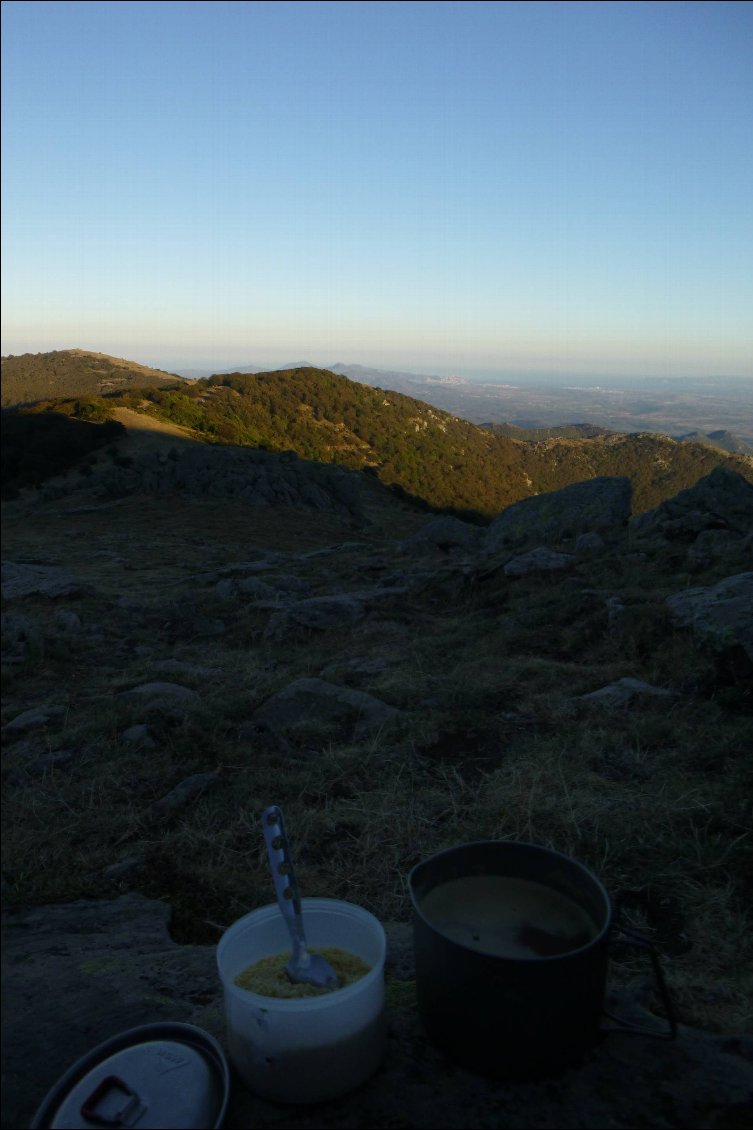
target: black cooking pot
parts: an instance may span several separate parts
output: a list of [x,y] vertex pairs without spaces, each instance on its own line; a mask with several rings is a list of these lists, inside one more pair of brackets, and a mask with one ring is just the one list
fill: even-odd
[[[650,944],[614,923],[609,895],[597,877],[576,861],[549,849],[521,842],[483,841],[448,849],[415,866],[408,877],[414,912],[414,941],[418,1005],[423,1024],[432,1041],[461,1065],[485,1075],[506,1079],[536,1079],[576,1065],[604,1030],[602,1026],[609,950],[616,931],[649,951],[667,1015],[668,1032],[646,1029],[651,1035],[675,1036],[676,1026],[656,954]],[[506,898],[524,906],[526,890],[546,896],[531,920],[520,919],[512,933],[495,931],[494,905],[502,912]],[[461,914],[457,911],[459,892],[471,892]],[[613,1017],[621,1028],[640,1030]],[[551,925],[547,920],[548,897],[551,902]],[[454,892],[455,902],[448,902],[446,892]]]

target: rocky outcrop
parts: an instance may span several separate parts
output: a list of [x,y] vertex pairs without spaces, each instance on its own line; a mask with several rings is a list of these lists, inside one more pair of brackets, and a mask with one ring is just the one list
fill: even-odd
[[2,728],[3,735],[15,735],[46,727],[53,723],[61,721],[66,712],[66,707],[59,705],[48,705],[40,707],[33,707],[16,716]]
[[275,454],[257,449],[216,448],[202,449],[202,444],[172,450],[169,455],[146,452],[128,466],[112,466],[97,477],[96,489],[102,496],[119,498],[136,493],[162,495],[181,494],[219,498],[238,497],[250,505],[282,505],[304,510],[345,511],[357,518],[361,516],[362,481],[359,475],[339,467],[305,462],[292,453]]
[[625,677],[589,693],[578,696],[580,701],[590,704],[609,707],[626,705],[633,701],[637,696],[644,695],[668,698],[672,698],[672,692],[631,677]]
[[322,723],[335,726],[342,731],[349,732],[356,738],[367,736],[398,716],[397,710],[367,693],[330,683],[318,678],[302,678],[295,680],[260,706],[254,713],[254,720],[263,723],[276,733],[290,733],[300,726],[310,723]]
[[686,589],[667,598],[666,604],[672,619],[679,626],[689,628],[695,636],[716,651],[723,651],[738,646],[753,660],[753,571],[726,578],[715,585]]
[[655,509],[635,517],[630,524],[631,533],[642,536],[657,536],[668,540],[693,541],[705,530],[726,530],[743,537],[753,529],[753,487],[742,475],[721,465],[689,488],[662,503]]
[[66,570],[58,566],[17,563],[9,561],[2,561],[2,598],[8,601],[34,595],[52,598],[78,595],[82,590],[82,583]]
[[451,516],[441,516],[431,520],[413,535],[402,543],[402,549],[409,551],[424,552],[428,550],[439,550],[448,551],[460,549],[473,551],[479,547],[484,537],[484,529],[469,524]]
[[526,576],[534,573],[549,572],[567,569],[573,566],[576,560],[573,555],[560,553],[544,547],[539,547],[527,553],[513,557],[504,566],[504,575],[512,577]]
[[489,552],[518,548],[535,543],[541,545],[553,545],[589,532],[604,532],[623,528],[629,519],[632,493],[630,480],[625,477],[597,477],[586,481],[575,483],[562,489],[519,501],[506,509],[493,521],[486,532],[485,547]]
[[179,684],[163,681],[154,681],[136,686],[121,693],[120,697],[131,700],[144,702],[163,701],[172,701],[179,700],[185,702],[197,702],[199,697],[196,692]]
[[351,627],[363,619],[368,609],[376,605],[382,606],[408,591],[404,584],[391,587],[386,586],[340,594],[325,595],[292,601],[277,607],[280,601],[268,602],[276,609],[270,618],[265,634],[267,638],[278,639],[297,631],[321,631],[340,630]]

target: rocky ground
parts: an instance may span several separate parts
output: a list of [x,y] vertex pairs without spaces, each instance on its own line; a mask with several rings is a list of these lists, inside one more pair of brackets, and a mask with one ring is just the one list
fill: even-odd
[[[225,1040],[213,943],[235,918],[270,899],[270,883],[255,827],[257,811],[274,801],[291,813],[304,892],[366,904],[387,925],[389,1036],[384,1066],[358,1093],[323,1107],[293,1108],[265,1104],[234,1083],[228,1126],[598,1126],[717,1127],[750,1125],[753,1047],[744,1033],[750,1010],[745,865],[750,839],[750,698],[753,667],[752,487],[722,471],[631,525],[624,480],[597,480],[513,506],[487,530],[417,511],[368,480],[333,468],[311,481],[301,461],[221,453],[213,464],[175,435],[140,435],[93,475],[67,477],[4,507],[3,626],[4,705],[3,1125],[23,1125],[62,1070],[101,1040],[128,1027],[164,1020],[192,1022]],[[470,838],[514,838],[550,844],[592,866],[658,945],[681,1016],[676,1041],[609,1034],[577,1071],[534,1085],[491,1084],[448,1063],[426,1040],[415,1007],[412,944],[404,876],[418,858]],[[659,1011],[643,970],[615,963],[611,990],[623,1014]]]

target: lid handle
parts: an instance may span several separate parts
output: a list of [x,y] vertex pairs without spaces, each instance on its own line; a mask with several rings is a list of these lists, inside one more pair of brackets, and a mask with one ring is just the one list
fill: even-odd
[[96,1088],[83,1103],[80,1112],[82,1117],[98,1126],[113,1127],[132,1127],[146,1110],[137,1093],[129,1087],[118,1076],[110,1075],[100,1081]]

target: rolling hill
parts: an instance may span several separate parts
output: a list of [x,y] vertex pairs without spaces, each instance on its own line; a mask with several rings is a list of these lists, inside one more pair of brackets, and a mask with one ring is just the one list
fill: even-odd
[[11,355],[2,358],[2,407],[5,408],[59,398],[103,396],[113,392],[136,387],[170,387],[185,383],[181,377],[130,361],[104,354],[80,349],[71,349],[34,354]]
[[[200,443],[262,449],[272,453],[292,452],[306,461],[336,465],[375,476],[383,484],[426,505],[483,521],[523,498],[598,476],[627,475],[632,481],[634,513],[649,510],[724,463],[753,482],[753,458],[653,433],[626,434],[582,427],[545,430],[519,438],[473,424],[406,395],[359,383],[331,371],[307,366],[269,372],[220,374],[190,382],[118,359],[78,350],[7,359],[4,363],[10,374],[8,397],[19,396],[18,364],[27,377],[27,390],[38,392],[46,385],[65,390],[66,400],[48,396],[14,415],[41,414],[100,422],[110,419],[116,407],[177,425]],[[23,430],[26,465],[33,445],[27,425]]]
[[330,371],[308,367],[253,374],[219,374],[175,390],[151,389],[142,396],[134,392],[113,399],[190,428],[204,441],[295,452],[303,458],[365,471],[433,507],[489,518],[519,499],[600,475],[628,475],[633,483],[635,513],[650,509],[724,463],[753,480],[753,462],[749,457],[732,455],[654,434],[600,433],[584,439],[558,435],[532,443],[499,435],[434,408],[414,398],[357,383]]

